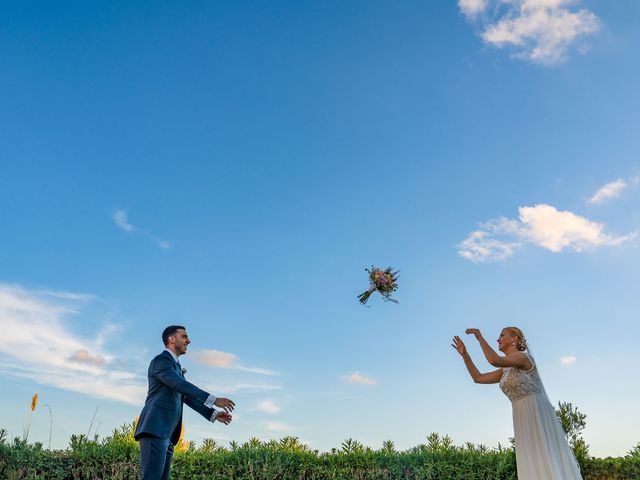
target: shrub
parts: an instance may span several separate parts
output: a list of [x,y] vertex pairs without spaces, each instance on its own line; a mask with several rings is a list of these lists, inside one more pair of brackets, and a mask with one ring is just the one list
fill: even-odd
[[[191,441],[186,448],[175,453],[171,477],[178,480],[404,480],[516,480],[515,454],[513,449],[500,446],[494,449],[469,443],[456,447],[449,437],[433,433],[427,437],[426,442],[405,451],[397,451],[391,441],[386,441],[380,450],[371,449],[352,439],[345,440],[340,447],[324,453],[311,449],[295,436],[264,442],[254,438],[242,444],[233,441],[228,448],[221,447],[214,439],[206,439],[198,449]],[[8,443],[5,430],[0,430],[0,478],[8,480],[28,479],[75,480],[135,480],[139,478],[138,445],[133,438],[133,425],[128,423],[103,440],[82,435],[73,435],[66,450],[45,450],[40,443],[30,444],[18,438]],[[625,458],[587,458],[580,462],[585,480],[623,480],[640,478],[640,449],[637,445]]]

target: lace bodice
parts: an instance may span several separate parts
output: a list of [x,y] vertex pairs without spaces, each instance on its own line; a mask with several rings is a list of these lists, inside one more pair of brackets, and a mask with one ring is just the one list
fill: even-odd
[[526,353],[533,366],[530,370],[525,370],[517,368],[511,367],[504,368],[502,376],[499,384],[501,389],[512,402],[516,401],[531,395],[540,394],[544,394],[544,390],[534,362],[531,356]]

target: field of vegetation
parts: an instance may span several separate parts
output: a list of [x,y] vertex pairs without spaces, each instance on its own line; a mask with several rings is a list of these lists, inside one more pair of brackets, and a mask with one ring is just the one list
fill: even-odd
[[[264,443],[254,438],[243,444],[232,442],[227,448],[207,439],[198,447],[192,443],[180,445],[174,457],[172,477],[177,480],[207,479],[224,480],[328,479],[333,480],[357,480],[408,479],[414,480],[485,479],[516,479],[515,453],[511,447],[491,449],[470,444],[455,446],[448,437],[431,434],[425,443],[405,451],[397,451],[391,441],[385,442],[381,449],[373,450],[351,439],[344,441],[340,447],[327,452],[312,450],[293,436]],[[8,480],[27,479],[100,479],[129,480],[138,479],[138,444],[132,438],[133,423],[122,427],[105,439],[89,439],[84,435],[72,436],[69,446],[66,450],[47,450],[40,443],[30,444],[18,438],[8,443],[5,431],[0,431],[0,478]],[[625,457],[600,459],[588,457],[579,460],[585,480],[640,479],[640,444]]]
[[[173,480],[213,479],[218,480],[401,480],[444,480],[517,479],[515,452],[512,446],[492,448],[468,443],[460,446],[454,445],[449,437],[433,433],[426,438],[426,442],[404,451],[398,451],[392,441],[386,441],[380,449],[371,449],[352,439],[345,440],[339,447],[327,452],[313,450],[293,436],[265,442],[253,438],[244,443],[231,442],[228,446],[219,445],[214,439],[208,439],[198,446],[193,442],[182,441],[176,448],[172,471]],[[81,480],[134,480],[139,478],[138,445],[133,438],[135,422],[124,425],[105,438],[73,435],[65,450],[49,450],[40,443],[29,443],[26,438],[7,439],[6,430],[0,430],[0,480],[32,479]],[[585,416],[571,405],[560,403],[558,414],[579,462],[585,480],[623,480],[640,479],[640,443],[630,450],[626,456],[618,458],[594,458],[589,455],[589,449],[580,434],[585,425]]]

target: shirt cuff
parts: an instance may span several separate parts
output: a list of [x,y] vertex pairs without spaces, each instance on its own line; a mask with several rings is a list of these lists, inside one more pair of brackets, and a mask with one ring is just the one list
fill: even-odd
[[210,422],[214,423],[219,412],[218,411],[214,411],[210,419]]
[[210,394],[209,396],[204,403],[204,405],[210,408],[213,408],[214,406],[214,402],[216,401],[217,397],[214,397],[216,396]]

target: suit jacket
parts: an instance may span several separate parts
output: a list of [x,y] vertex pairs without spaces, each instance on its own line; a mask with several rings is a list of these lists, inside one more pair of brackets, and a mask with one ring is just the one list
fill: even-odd
[[165,350],[151,361],[148,370],[148,392],[144,407],[141,413],[135,430],[134,437],[137,441],[143,434],[151,435],[164,439],[170,438],[174,445],[178,442],[182,424],[182,418],[183,402],[210,421],[215,409],[205,406],[209,393],[186,381],[178,363],[174,361],[170,353]]

